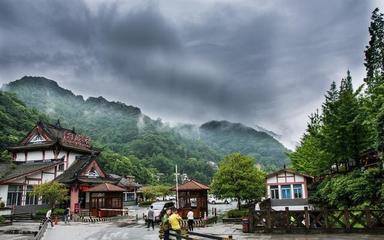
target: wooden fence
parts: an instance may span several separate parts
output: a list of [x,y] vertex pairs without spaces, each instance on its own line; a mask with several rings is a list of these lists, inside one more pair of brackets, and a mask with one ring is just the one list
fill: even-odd
[[339,210],[331,210],[327,209],[317,210],[308,210],[306,207],[303,211],[290,210],[286,207],[285,211],[274,211],[270,209],[258,211],[255,211],[249,220],[250,224],[250,231],[277,232],[281,231],[284,232],[384,232],[384,210],[374,210],[370,209],[358,210],[349,209]]
[[48,222],[49,221],[46,220],[42,221],[42,222],[39,227],[39,231],[36,234],[34,238],[34,240],[39,240],[43,239],[45,233],[48,226]]

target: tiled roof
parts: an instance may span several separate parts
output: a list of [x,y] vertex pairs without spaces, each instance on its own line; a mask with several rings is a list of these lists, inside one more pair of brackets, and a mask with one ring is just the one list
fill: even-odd
[[54,180],[56,180],[62,183],[70,183],[76,180],[82,169],[88,165],[92,160],[92,156],[87,156],[85,157],[81,157],[76,159],[74,163],[71,164],[67,170],[66,170],[60,175]]
[[[197,190],[209,190],[209,188],[208,186],[197,181],[192,179],[184,183],[185,184],[178,185],[178,190],[180,191]],[[174,191],[177,189],[175,188],[171,189]]]
[[0,180],[0,183],[3,183],[13,179],[25,176],[41,171],[52,168],[53,167],[64,162],[61,160],[57,161],[57,160],[55,161],[43,162],[21,163],[23,164],[14,165],[10,165],[8,169],[4,172],[3,171],[3,175]]
[[64,171],[61,175],[58,176],[55,180],[66,184],[71,183],[77,181],[77,182],[88,183],[92,183],[94,184],[106,182],[117,183],[118,179],[109,178],[95,177],[80,176],[82,170],[86,168],[94,159],[95,161],[95,156],[83,156],[77,158],[74,163],[71,164],[68,169]]
[[79,177],[78,176],[77,181],[81,183],[97,184],[101,183],[105,183],[105,182],[114,184],[117,183],[115,179],[107,178],[96,177],[96,178],[89,177],[83,176],[85,177]]
[[[88,153],[98,153],[95,151],[90,148],[83,146],[76,145],[63,142],[63,138],[65,134],[69,132],[75,134],[77,133],[73,130],[68,129],[61,127],[59,122],[54,125],[45,123],[40,121],[36,126],[28,135],[25,139],[16,146],[8,147],[8,150],[12,151],[17,150],[26,150],[40,148],[47,148],[52,146],[58,144],[65,148],[67,148],[78,151]],[[47,141],[42,143],[33,143],[35,144],[28,143],[28,137],[34,132],[47,136],[48,137]]]
[[102,183],[100,184],[95,186],[85,191],[90,192],[122,192],[126,191],[126,190],[120,187],[113,184],[107,183]]

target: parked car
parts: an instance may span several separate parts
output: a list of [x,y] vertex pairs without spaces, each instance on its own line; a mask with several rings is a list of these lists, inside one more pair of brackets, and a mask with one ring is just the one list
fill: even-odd
[[[155,222],[160,222],[161,220],[161,218],[164,214],[167,208],[170,208],[175,206],[175,203],[173,202],[162,201],[158,201],[151,204],[152,207],[153,205],[154,214],[155,218]],[[144,216],[145,219],[147,219],[147,211]],[[150,207],[150,205],[148,208],[149,211]]]
[[211,204],[228,204],[232,202],[233,201],[229,198],[220,199],[213,196],[211,196],[208,198],[208,202]]

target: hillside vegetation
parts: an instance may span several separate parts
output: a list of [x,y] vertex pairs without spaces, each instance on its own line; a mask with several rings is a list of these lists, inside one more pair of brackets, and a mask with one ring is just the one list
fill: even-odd
[[41,77],[23,77],[22,79],[11,82],[2,88],[6,91],[12,92],[28,106],[48,115],[51,120],[60,119],[63,126],[70,128],[75,127],[79,131],[91,137],[95,146],[103,150],[101,162],[107,171],[123,175],[128,174],[137,176],[138,180],[144,183],[153,182],[157,174],[162,177],[161,181],[169,182],[173,181],[174,165],[178,164],[181,173],[186,173],[188,177],[197,179],[203,182],[209,182],[214,172],[217,162],[225,155],[231,152],[239,152],[256,157],[256,163],[260,164],[267,169],[274,169],[283,166],[287,161],[283,145],[267,134],[241,125],[227,122],[207,123],[200,126],[199,137],[188,137],[178,128],[171,127],[159,120],[154,120],[142,113],[139,108],[119,102],[111,102],[102,97],[91,97],[85,100],[82,96],[77,96],[70,91],[62,88],[54,81]]

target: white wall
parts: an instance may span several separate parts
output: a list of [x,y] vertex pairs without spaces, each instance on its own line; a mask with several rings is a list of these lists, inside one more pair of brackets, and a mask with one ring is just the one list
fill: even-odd
[[83,154],[74,153],[70,153],[69,156],[68,162],[69,160],[68,165],[68,167],[72,165],[70,164],[74,164],[73,163],[76,159],[77,156],[81,156]]
[[296,182],[304,182],[305,180],[303,176],[296,175],[295,178],[296,178]]
[[46,160],[50,159],[54,159],[54,155],[52,150],[46,150],[45,153],[45,158]]
[[28,180],[27,184],[30,185],[38,185],[40,182],[37,180]]
[[55,176],[54,178],[54,174],[51,174],[43,173],[43,177],[42,182],[44,183],[54,180]]
[[1,201],[3,201],[6,205],[7,201],[8,187],[8,185],[0,185],[0,195]]
[[28,176],[28,178],[32,178],[39,179],[41,178],[41,172],[39,172]]
[[63,156],[65,161],[67,157],[67,151],[65,151],[61,150],[58,155],[57,158],[60,159],[61,159]]
[[43,152],[41,151],[30,151],[29,153],[28,151],[27,160],[28,161],[43,160]]
[[16,161],[25,161],[25,153],[24,152],[20,152],[16,154]]

